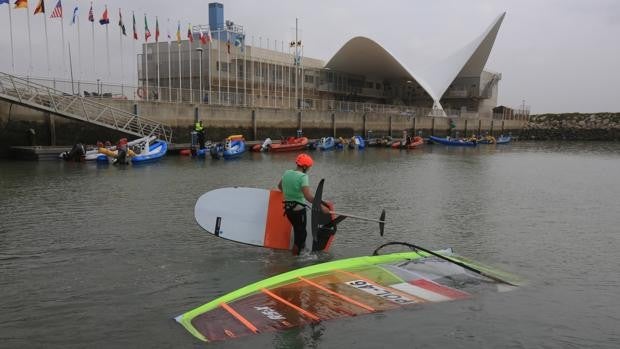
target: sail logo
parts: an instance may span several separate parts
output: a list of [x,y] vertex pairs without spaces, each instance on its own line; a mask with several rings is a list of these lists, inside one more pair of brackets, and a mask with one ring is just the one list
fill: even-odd
[[355,280],[346,282],[346,284],[360,290],[373,295],[384,299],[400,305],[411,304],[416,303],[416,300],[392,292],[387,289],[374,285],[366,281],[362,280]]
[[286,318],[278,312],[275,310],[267,306],[260,306],[262,307],[255,306],[254,308],[268,318],[272,320],[285,320]]

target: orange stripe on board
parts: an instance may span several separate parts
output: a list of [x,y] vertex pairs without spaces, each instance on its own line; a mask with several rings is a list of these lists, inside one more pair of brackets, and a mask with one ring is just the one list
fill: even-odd
[[249,321],[240,314],[237,312],[235,310],[225,303],[221,303],[220,306],[223,308],[233,316],[254,333],[259,333],[259,330]]
[[319,322],[320,320],[321,319],[317,316],[293,304],[282,298],[270,291],[264,288],[261,291],[275,299],[288,306],[296,310],[305,316],[315,321]]
[[393,288],[389,286],[385,286],[377,283],[360,275],[350,272],[342,270],[337,270],[337,271],[359,279],[376,286],[379,287],[387,289],[394,293],[404,297],[413,299],[417,301],[418,302],[425,302],[427,301],[423,299],[415,296],[408,293],[403,292],[397,289]]
[[343,295],[338,293],[323,286],[307,279],[302,277],[299,277],[299,279],[317,288],[344,300],[350,303],[358,306],[367,310],[371,312],[375,312],[377,310],[373,308],[372,307]]
[[291,249],[291,236],[292,226],[288,219],[284,214],[283,195],[281,191],[271,190],[269,196],[269,200],[265,227],[264,242],[264,246],[269,248],[284,249]]

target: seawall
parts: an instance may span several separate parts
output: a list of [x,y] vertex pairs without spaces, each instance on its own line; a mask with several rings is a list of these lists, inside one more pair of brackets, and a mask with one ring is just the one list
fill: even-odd
[[[285,109],[232,107],[152,102],[140,102],[117,100],[102,100],[110,106],[166,123],[173,128],[173,143],[189,143],[191,131],[196,118],[202,120],[207,132],[207,139],[218,140],[232,134],[242,134],[249,140],[258,140],[267,137],[277,139],[295,134],[296,129],[302,128],[305,136],[312,138],[327,136],[350,137],[356,134],[366,134],[371,130],[375,136],[391,135],[400,137],[402,130],[429,135],[443,136],[457,132],[461,135],[476,133],[490,133],[495,135],[511,132],[516,135],[524,127],[524,122],[516,120],[499,120],[468,118],[454,118],[393,114],[374,112],[338,112],[307,110],[301,111]],[[61,117],[0,101],[0,156],[8,156],[10,146],[31,145],[50,145],[69,146],[79,141],[92,145],[98,140],[108,140],[115,141],[124,136],[120,132]],[[450,130],[450,120],[454,121],[455,127]]]
[[620,141],[620,113],[597,113],[593,114],[577,113],[568,113],[564,114],[546,114],[532,115],[529,121],[520,133],[521,139],[546,140],[572,140],[595,141]]

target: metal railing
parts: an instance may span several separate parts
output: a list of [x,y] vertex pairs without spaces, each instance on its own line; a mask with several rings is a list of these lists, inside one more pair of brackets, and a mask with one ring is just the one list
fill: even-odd
[[[112,100],[149,101],[165,103],[200,104],[237,107],[311,110],[333,112],[363,112],[416,117],[432,115],[432,108],[401,105],[380,104],[317,98],[320,89],[306,88],[303,100],[301,98],[301,89],[298,90],[298,99],[294,95],[294,89],[290,89],[290,96],[288,86],[280,83],[270,85],[270,89],[267,93],[265,82],[259,87],[259,82],[255,80],[253,89],[251,79],[247,82],[230,80],[230,85],[224,80],[218,89],[217,82],[212,84],[210,89],[206,81],[201,92],[198,87],[194,89],[159,87],[155,85],[141,86],[82,81],[71,81],[59,79],[31,78],[21,78],[30,82],[49,87],[70,95],[79,95],[89,100],[98,100],[102,103]],[[461,117],[472,118],[472,112],[462,113],[460,109],[452,109],[446,108],[445,112],[448,117],[457,118]]]
[[530,114],[530,106],[519,106],[518,108],[512,109],[506,109],[501,112],[496,112],[492,114],[493,119],[498,120],[518,120],[525,121],[529,120]]
[[53,113],[57,115],[90,123],[120,131],[140,137],[154,136],[170,142],[172,137],[172,130],[170,126],[118,109],[79,94],[72,94],[4,73],[0,73],[0,98],[28,107]]

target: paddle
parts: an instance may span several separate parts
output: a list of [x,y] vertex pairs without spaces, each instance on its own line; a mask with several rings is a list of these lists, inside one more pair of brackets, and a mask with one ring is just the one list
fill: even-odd
[[470,266],[462,262],[453,259],[432,251],[413,244],[408,243],[404,242],[390,242],[380,246],[373,252],[373,256],[378,255],[378,251],[384,247],[392,245],[403,245],[409,247],[413,250],[417,250],[422,251],[434,256],[452,263],[462,267],[468,270],[493,280],[502,283],[512,286],[517,286],[517,285],[507,281],[495,276],[489,274],[476,268]]

